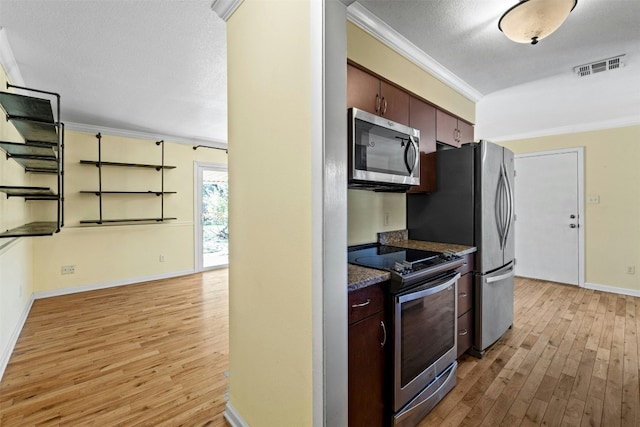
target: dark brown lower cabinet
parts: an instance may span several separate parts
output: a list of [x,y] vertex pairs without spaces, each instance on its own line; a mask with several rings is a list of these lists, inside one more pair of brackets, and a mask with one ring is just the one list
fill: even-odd
[[348,293],[348,302],[349,323],[348,332],[348,427],[380,427],[384,426],[385,408],[385,397],[384,393],[387,338],[388,332],[385,317],[385,299],[383,289],[383,284],[377,284]]
[[473,329],[474,325],[473,310],[469,310],[458,318],[458,329],[457,356],[458,358],[472,346],[474,333]]
[[384,312],[379,312],[349,326],[348,333],[348,367],[349,371],[348,378],[348,427],[382,427],[384,423],[384,387],[385,349],[381,345],[384,339]]
[[457,348],[457,355],[458,359],[464,353],[471,348],[473,343],[474,331],[473,303],[474,303],[473,281],[474,259],[475,254],[471,253],[464,256],[465,260],[465,265],[458,270],[462,275],[458,282],[458,325]]

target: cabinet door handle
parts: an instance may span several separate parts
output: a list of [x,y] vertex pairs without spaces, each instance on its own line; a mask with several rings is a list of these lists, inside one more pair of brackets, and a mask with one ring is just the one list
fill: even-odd
[[465,292],[461,292],[460,294],[459,292],[459,297],[462,298],[467,297],[467,293]]
[[382,322],[381,320],[380,324],[383,334],[383,340],[381,343],[381,347],[384,347],[386,343],[387,337],[386,328],[383,320]]
[[383,107],[382,113],[383,115],[386,114],[387,110],[388,103],[387,102],[386,98],[382,97]]
[[354,304],[350,307],[354,308],[358,308],[366,306],[370,304],[370,299],[367,299],[367,301],[359,304]]
[[379,94],[376,94],[375,109],[376,112],[379,112],[380,110],[381,102]]
[[459,336],[464,336],[468,334],[468,331],[465,327],[465,329],[459,331]]

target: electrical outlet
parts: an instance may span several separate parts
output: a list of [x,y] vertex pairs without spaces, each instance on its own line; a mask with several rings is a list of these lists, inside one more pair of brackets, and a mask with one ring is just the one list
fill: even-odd
[[164,255],[160,255],[159,258],[159,262],[165,262],[165,257]]
[[599,195],[588,195],[587,199],[587,203],[592,204],[599,204],[600,202],[600,200]]
[[626,271],[626,273],[631,275],[635,274],[635,266],[627,266]]
[[64,275],[74,274],[75,272],[75,265],[67,265],[61,267],[61,274]]
[[390,216],[389,212],[384,212],[383,217],[383,224],[384,226],[388,226],[389,224]]

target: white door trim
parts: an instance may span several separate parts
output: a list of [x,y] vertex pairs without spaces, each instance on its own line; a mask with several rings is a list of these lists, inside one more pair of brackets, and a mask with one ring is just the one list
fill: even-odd
[[203,251],[202,236],[203,231],[201,219],[202,203],[202,189],[200,184],[202,181],[202,175],[204,170],[215,170],[228,172],[228,168],[227,164],[219,163],[214,163],[194,161],[194,242],[194,271],[199,272],[221,268],[226,268],[227,265],[212,267],[205,269],[203,265],[203,259],[202,255]]
[[[585,236],[586,220],[584,212],[584,147],[577,147],[573,148],[554,150],[517,154],[516,153],[515,158],[538,157],[548,155],[554,155],[572,153],[576,153],[578,161],[577,169],[578,205],[578,216],[579,220],[578,239],[578,283],[579,287],[585,287],[585,246],[584,248]],[[517,168],[516,175],[517,177]]]

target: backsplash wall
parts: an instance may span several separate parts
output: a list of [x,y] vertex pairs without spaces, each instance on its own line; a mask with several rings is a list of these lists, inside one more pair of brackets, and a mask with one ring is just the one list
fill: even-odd
[[406,229],[406,195],[402,193],[384,193],[362,190],[348,190],[348,246],[376,242],[378,232]]

